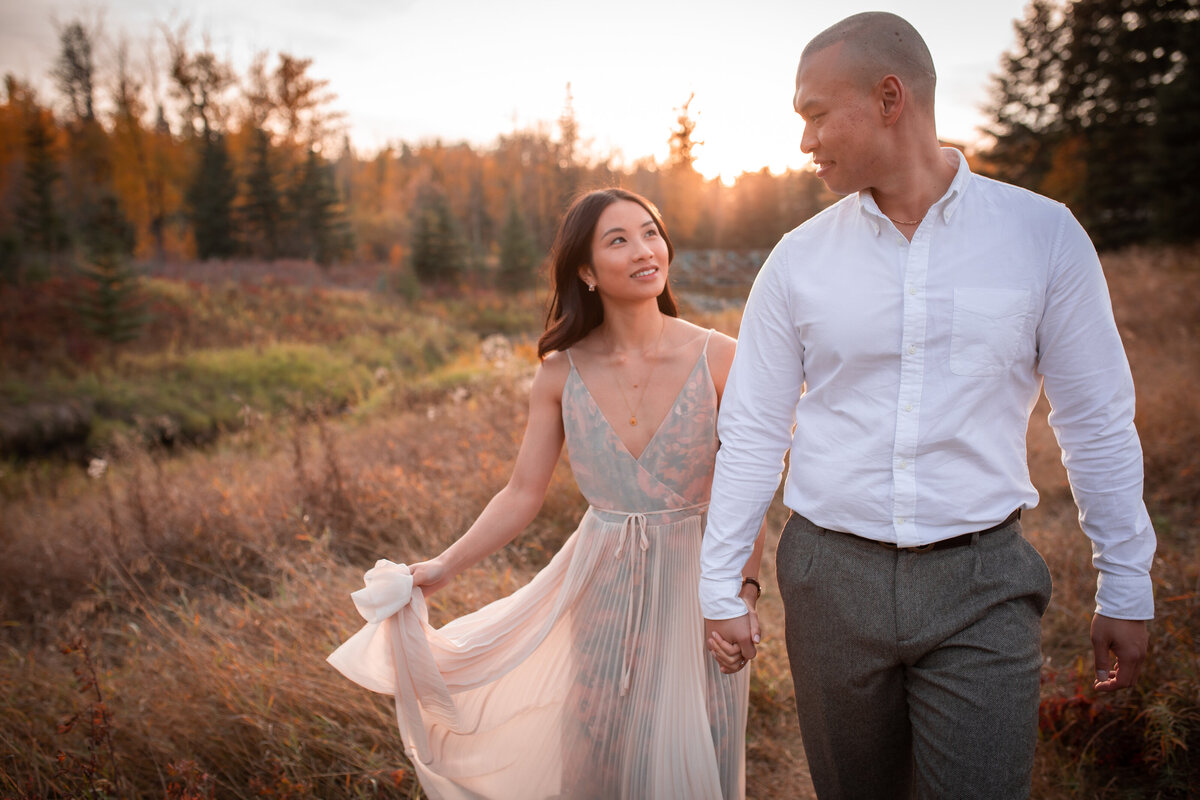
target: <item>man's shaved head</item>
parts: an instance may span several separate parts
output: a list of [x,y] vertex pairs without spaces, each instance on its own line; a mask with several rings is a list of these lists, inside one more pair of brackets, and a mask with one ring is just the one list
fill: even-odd
[[932,57],[922,37],[912,25],[897,15],[885,12],[864,12],[847,17],[814,37],[805,48],[801,56],[801,65],[807,56],[840,43],[842,47],[839,60],[849,72],[848,76],[864,89],[870,90],[886,75],[893,74],[900,78],[915,100],[932,114],[936,76]]

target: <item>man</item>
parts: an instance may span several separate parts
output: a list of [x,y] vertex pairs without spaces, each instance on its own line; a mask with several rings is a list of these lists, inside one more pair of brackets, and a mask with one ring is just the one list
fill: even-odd
[[1092,630],[1098,692],[1132,686],[1144,659],[1153,604],[1149,572],[1156,541],[1142,498],[1142,458],[1134,422],[1134,388],[1094,248],[1072,215],[1057,202],[972,174],[957,150],[939,148],[933,116],[935,75],[931,56],[916,29],[894,14],[853,15],[814,38],[800,58],[793,106],[806,122],[801,145],[830,189],[848,196],[785,236],[762,268],[748,299],[719,419],[720,447],[702,556],[701,600],[711,647],[729,672],[756,655],[739,593],[741,569],[791,450],[784,502],[794,512],[781,535],[776,562],[800,724],[815,788],[821,798],[953,797],[1025,798],[1030,789],[1039,697],[1040,621],[1052,588],[1044,561],[1021,536],[1019,511],[1038,502],[1026,468],[1025,431],[1042,384],[1099,578]]

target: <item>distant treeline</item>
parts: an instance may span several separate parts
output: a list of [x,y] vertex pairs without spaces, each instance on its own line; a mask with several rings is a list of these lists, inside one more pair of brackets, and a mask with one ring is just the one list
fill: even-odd
[[[648,196],[661,206],[678,248],[762,249],[833,200],[810,171],[744,173],[733,186],[703,179],[694,169],[695,117],[683,101],[674,127],[663,132],[671,147],[665,164],[647,158],[621,170],[582,146],[568,88],[561,118],[499,136],[493,145],[400,142],[373,154],[358,154],[340,130],[334,95],[324,81],[312,78],[310,59],[262,53],[242,76],[184,27],[167,31],[136,65],[127,44],[117,43],[113,68],[97,69],[98,30],[77,21],[59,25],[54,98],[39,98],[28,82],[8,74],[0,107],[0,278],[17,281],[63,264],[199,258],[310,259],[322,264],[343,260],[387,263],[414,281],[451,281],[480,270],[506,286],[527,285],[549,246],[558,217],[571,196],[581,189],[618,183]],[[1034,0],[1016,25],[1017,43],[998,68],[990,112],[994,147],[972,157],[977,169],[1066,201],[1102,246],[1193,238],[1200,181],[1200,0]]]
[[454,279],[466,271],[488,268],[506,285],[528,284],[551,241],[558,217],[576,191],[618,183],[645,194],[661,206],[678,247],[740,249],[770,247],[780,234],[825,206],[831,199],[811,172],[746,174],[732,187],[704,179],[693,169],[695,120],[686,98],[678,110],[678,124],[662,133],[671,145],[666,164],[646,159],[623,171],[583,150],[568,90],[559,120],[502,135],[488,148],[440,142],[398,143],[370,156],[357,154],[347,136],[339,134],[333,93],[310,73],[311,61],[280,52],[273,61],[265,52],[240,76],[207,47],[193,47],[185,28],[163,33],[163,66],[147,63],[136,69],[126,46],[119,46],[113,74],[102,74],[96,65],[97,33],[77,21],[60,26],[54,99],[39,98],[28,83],[8,74],[0,114],[0,264],[10,277],[37,265],[108,252],[144,260],[247,257],[260,259],[305,258],[324,264],[347,259],[394,264],[421,281]]

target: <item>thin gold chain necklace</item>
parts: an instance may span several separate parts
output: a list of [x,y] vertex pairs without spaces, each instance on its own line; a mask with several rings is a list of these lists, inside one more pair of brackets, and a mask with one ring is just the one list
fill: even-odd
[[[618,389],[629,414],[629,426],[638,426],[637,414],[643,401],[653,373],[653,366],[651,366],[644,381],[636,406],[631,406],[621,381],[619,370],[614,370],[614,375]],[[656,341],[654,353],[657,358],[665,328],[665,318],[663,318],[659,336]],[[637,389],[639,384],[633,383],[632,388]]]

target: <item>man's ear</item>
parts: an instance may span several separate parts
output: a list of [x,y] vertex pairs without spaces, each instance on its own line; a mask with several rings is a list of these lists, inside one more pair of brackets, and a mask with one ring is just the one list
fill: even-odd
[[876,92],[880,111],[884,124],[890,126],[898,120],[906,103],[907,95],[907,90],[903,83],[897,75],[889,74],[882,79],[877,86]]

